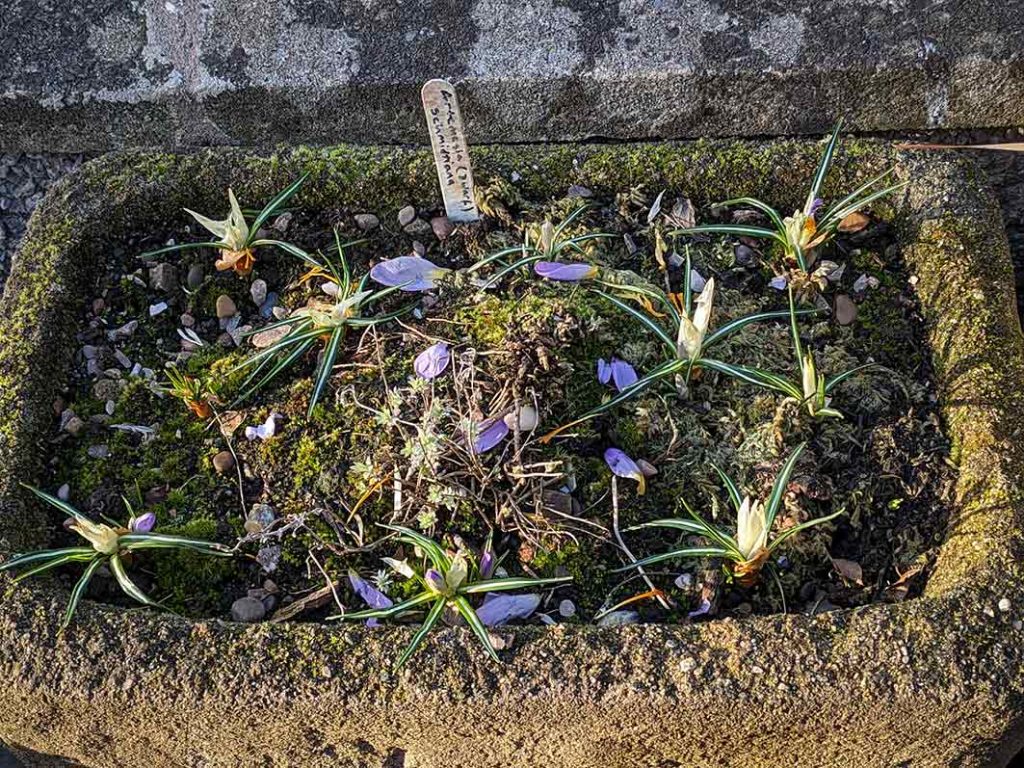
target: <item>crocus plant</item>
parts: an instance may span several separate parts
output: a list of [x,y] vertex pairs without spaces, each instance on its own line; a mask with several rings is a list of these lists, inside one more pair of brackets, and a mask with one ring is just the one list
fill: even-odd
[[791,333],[800,381],[795,382],[783,376],[763,370],[711,360],[703,360],[703,366],[757,386],[778,392],[795,400],[805,407],[810,415],[817,418],[842,418],[842,414],[831,406],[830,393],[841,383],[857,373],[880,366],[872,362],[860,365],[827,379],[817,371],[813,354],[810,350],[805,351],[799,337],[793,287],[789,286],[789,312]]
[[[596,240],[614,237],[612,233],[596,232],[569,237],[562,236],[567,227],[588,209],[583,204],[556,226],[550,219],[542,224],[539,232],[532,240],[528,230],[521,245],[501,249],[487,256],[468,268],[467,273],[473,273],[489,265],[496,264],[500,267],[483,285],[484,290],[495,284],[508,273],[532,264],[537,275],[550,280],[570,282],[576,282],[597,276],[599,269],[593,265],[577,262],[564,262],[556,260],[566,253],[585,254],[583,244]],[[517,255],[520,257],[509,263],[509,258]]]
[[770,561],[771,554],[790,537],[807,529],[827,522],[842,514],[843,510],[790,527],[773,535],[772,531],[794,468],[805,446],[801,444],[789,456],[776,478],[767,501],[752,500],[749,496],[741,496],[737,486],[723,471],[715,467],[726,489],[737,516],[735,532],[731,532],[709,522],[680,499],[689,517],[659,519],[626,529],[632,531],[651,528],[667,528],[680,531],[683,535],[701,537],[705,541],[641,559],[618,570],[641,567],[669,560],[688,558],[722,558],[728,577],[741,586],[748,587],[756,583],[762,570]]
[[422,589],[415,595],[397,604],[341,614],[329,618],[347,620],[378,619],[397,617],[414,610],[427,610],[426,618],[396,663],[397,668],[402,667],[447,611],[463,620],[472,630],[491,658],[499,660],[486,628],[470,600],[491,593],[568,582],[573,577],[539,578],[516,577],[492,578],[493,555],[481,557],[478,563],[470,552],[461,549],[453,553],[446,550],[437,542],[410,529],[399,526],[382,526],[397,533],[397,540],[420,551],[426,562],[425,567],[417,568],[404,561],[384,560],[398,574],[417,583]]
[[232,270],[241,276],[247,276],[252,270],[256,261],[254,249],[261,246],[274,246],[293,254],[299,250],[291,244],[274,239],[260,238],[259,233],[264,224],[295,194],[308,175],[304,175],[276,195],[256,216],[251,223],[248,222],[232,190],[228,189],[230,211],[226,219],[215,220],[188,209],[184,210],[218,240],[209,242],[177,244],[145,253],[142,258],[147,259],[164,253],[211,247],[219,249],[220,253],[215,264],[218,271]]
[[[596,282],[609,290],[593,289],[598,294],[637,320],[657,337],[665,351],[665,361],[627,386],[621,388],[617,395],[574,420],[546,434],[541,440],[546,442],[567,429],[590,420],[635,397],[655,383],[683,375],[688,378],[694,368],[711,368],[729,374],[733,369],[747,371],[704,356],[707,350],[753,322],[790,317],[789,309],[757,313],[727,322],[714,331],[710,330],[716,282],[711,277],[695,301],[689,281],[685,285],[682,311],[678,310],[669,295],[652,286],[614,283],[600,280]],[[658,317],[668,318],[671,327],[666,329]],[[817,310],[798,310],[796,314],[810,314]],[[630,303],[630,299],[640,303],[639,308]],[[687,275],[690,267],[687,256]]]
[[903,182],[882,186],[893,174],[892,168],[873,178],[822,212],[824,205],[820,191],[833,159],[842,122],[836,124],[820,160],[804,205],[790,216],[784,217],[773,207],[757,199],[748,197],[735,198],[718,203],[717,207],[745,206],[754,208],[764,213],[771,223],[771,228],[734,224],[720,224],[702,225],[672,231],[674,235],[723,234],[769,240],[781,247],[786,267],[796,266],[801,273],[807,274],[815,261],[814,250],[833,237],[843,219],[905,186],[907,182]]
[[92,578],[100,567],[106,565],[124,593],[136,601],[149,606],[160,607],[135,584],[127,574],[125,563],[133,553],[150,549],[183,549],[210,555],[230,557],[234,554],[233,550],[218,543],[165,535],[151,532],[157,520],[152,512],[136,516],[129,502],[124,500],[130,519],[127,526],[95,522],[66,502],[40,490],[26,485],[25,487],[42,500],[69,516],[70,522],[67,527],[86,540],[88,546],[43,550],[15,556],[0,565],[0,571],[28,568],[14,579],[15,583],[66,564],[80,563],[85,565],[85,570],[73,589],[64,617],[63,627],[69,623]]
[[197,377],[181,372],[176,366],[168,365],[165,371],[168,383],[163,389],[166,394],[181,400],[188,409],[199,419],[209,419],[213,413],[213,406],[219,404],[218,388],[213,381],[203,377]]
[[325,278],[334,300],[330,302],[315,300],[292,312],[288,317],[260,328],[248,335],[265,335],[280,330],[281,336],[265,347],[248,356],[235,370],[251,369],[238,401],[243,400],[264,386],[302,357],[319,340],[325,344],[314,376],[314,385],[306,415],[311,415],[329,379],[349,329],[365,328],[387,322],[412,311],[414,302],[393,311],[372,315],[365,314],[367,310],[388,296],[400,290],[411,290],[408,281],[377,290],[367,289],[369,274],[356,281],[352,277],[345,254],[345,248],[335,232],[337,259],[309,254],[295,248],[295,254],[311,267],[309,274]]

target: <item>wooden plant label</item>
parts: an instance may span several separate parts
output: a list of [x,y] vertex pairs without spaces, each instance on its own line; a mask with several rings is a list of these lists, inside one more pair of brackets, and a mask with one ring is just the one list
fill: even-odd
[[474,186],[467,141],[454,87],[444,79],[432,79],[422,87],[421,95],[430,135],[433,152],[447,215],[452,222],[471,222],[480,219],[474,196]]

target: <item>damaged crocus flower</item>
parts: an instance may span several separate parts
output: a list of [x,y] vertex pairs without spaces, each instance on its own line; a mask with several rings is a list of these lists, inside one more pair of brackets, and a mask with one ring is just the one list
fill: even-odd
[[250,231],[233,191],[229,188],[228,192],[230,211],[227,218],[223,220],[213,220],[189,209],[185,209],[198,223],[215,236],[222,247],[220,255],[216,262],[216,268],[220,271],[232,270],[243,276],[250,273],[255,262],[252,250],[248,247]]
[[[350,584],[353,590],[370,608],[377,609],[390,608],[393,604],[392,600],[374,587],[354,570],[350,569],[348,573]],[[366,621],[366,626],[376,626],[380,623],[375,619],[371,618]]]
[[603,455],[606,463],[614,474],[619,477],[635,480],[638,484],[638,494],[643,495],[646,489],[646,476],[635,461],[619,448],[608,448]]
[[414,369],[417,375],[424,379],[431,380],[441,375],[449,365],[451,356],[448,344],[444,342],[438,342],[422,351],[414,360]]
[[490,451],[504,440],[511,430],[503,419],[492,419],[484,422],[476,426],[472,443],[473,452],[478,454]]
[[597,365],[597,376],[600,383],[605,384],[613,382],[617,391],[621,392],[636,383],[638,377],[634,368],[627,362],[613,357],[609,363],[603,359],[599,359]]
[[539,606],[542,597],[537,594],[521,594],[505,595],[487,594],[482,605],[476,609],[477,616],[484,625],[490,627],[501,626],[512,620],[529,618]]
[[696,301],[692,319],[684,313],[680,314],[680,319],[677,338],[677,354],[680,359],[687,359],[693,362],[699,358],[702,350],[703,344],[710,322],[714,296],[715,282],[712,276],[707,282]]
[[537,261],[534,266],[534,271],[538,276],[549,280],[565,282],[578,282],[595,277],[598,273],[598,267],[583,263],[567,263],[548,261]]
[[245,429],[245,437],[251,441],[258,439],[263,440],[268,440],[276,434],[276,413],[271,413],[268,417],[264,424],[256,426],[247,426]]
[[156,515],[152,512],[148,512],[138,516],[132,516],[129,521],[128,527],[131,532],[136,533],[147,533],[151,532],[155,525],[156,521]]
[[389,287],[394,287],[407,292],[416,292],[429,290],[435,287],[436,281],[450,270],[439,267],[428,260],[417,256],[401,256],[380,262],[370,269],[370,277],[376,282]]

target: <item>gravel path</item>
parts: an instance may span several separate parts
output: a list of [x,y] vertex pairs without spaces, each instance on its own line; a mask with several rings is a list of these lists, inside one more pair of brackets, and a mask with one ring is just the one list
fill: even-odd
[[29,215],[55,180],[78,167],[82,161],[82,155],[38,154],[0,154],[0,280],[6,277],[10,260],[24,231]]

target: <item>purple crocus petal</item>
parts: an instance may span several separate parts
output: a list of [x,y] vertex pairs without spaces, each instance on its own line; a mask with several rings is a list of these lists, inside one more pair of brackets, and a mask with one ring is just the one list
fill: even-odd
[[380,262],[371,268],[370,277],[376,282],[389,287],[399,287],[402,291],[411,292],[425,291],[435,287],[434,280],[446,271],[438,267],[430,261],[417,256],[401,256]]
[[688,618],[695,618],[709,613],[711,609],[711,604],[709,600],[703,597],[699,606],[693,611],[688,612]]
[[610,382],[612,374],[612,366],[602,358],[597,360],[597,376],[598,380],[601,384],[606,385]]
[[[375,588],[355,571],[350,569],[348,575],[353,590],[370,608],[379,609],[387,608],[393,606],[393,601],[381,592]],[[379,622],[372,618],[367,620],[366,626],[371,627],[378,626]]]
[[498,445],[509,433],[510,429],[503,419],[495,419],[478,424],[475,431],[475,438],[472,445],[474,453],[480,454],[489,451]]
[[642,496],[645,490],[646,478],[636,462],[621,450],[617,448],[608,448],[603,455],[606,463],[614,474],[619,477],[636,480],[639,485],[639,492]]
[[583,263],[568,263],[545,261],[537,261],[534,266],[534,270],[537,275],[543,278],[556,281],[573,282],[578,282],[595,276],[598,271],[597,267]]
[[430,588],[437,592],[444,592],[446,589],[446,583],[445,579],[440,572],[432,568],[426,571],[424,578]]
[[422,351],[415,359],[414,364],[415,373],[424,379],[431,380],[441,375],[448,367],[451,357],[447,343],[439,342]]
[[613,358],[610,365],[611,373],[616,389],[620,392],[637,382],[638,378],[637,374],[634,368],[628,363],[619,359]]
[[485,549],[482,554],[479,563],[479,569],[481,577],[485,579],[490,578],[494,568],[495,560],[493,551],[489,549]]
[[156,515],[152,512],[148,512],[138,517],[133,517],[129,523],[129,529],[135,533],[147,533],[151,532],[155,525],[156,521]]
[[487,594],[482,605],[476,609],[477,616],[484,625],[490,627],[503,625],[509,621],[519,619],[525,619],[532,615],[539,606],[542,597],[537,594],[503,594],[499,595]]
[[785,276],[775,276],[769,283],[770,286],[775,289],[780,291],[786,289],[788,282]]
[[811,206],[807,212],[807,215],[812,216],[822,207],[824,203],[822,198],[815,198],[812,202]]

